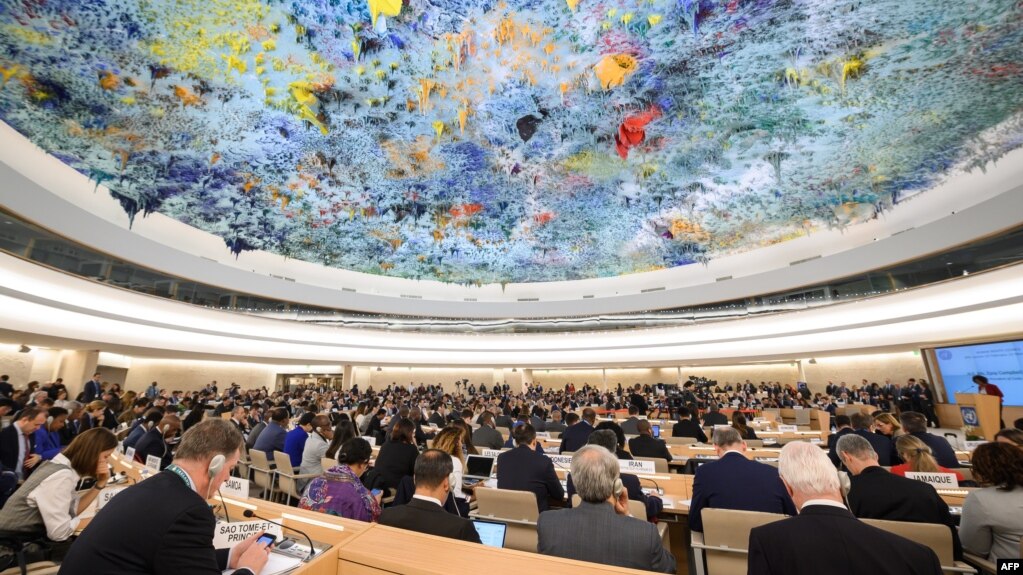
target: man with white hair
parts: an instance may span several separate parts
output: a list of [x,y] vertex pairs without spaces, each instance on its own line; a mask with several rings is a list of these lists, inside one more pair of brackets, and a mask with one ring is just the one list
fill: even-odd
[[843,501],[838,473],[827,454],[814,444],[793,441],[782,449],[779,462],[779,473],[788,493],[799,510],[799,515],[752,529],[749,538],[748,575],[817,575],[824,573],[831,575],[916,575],[940,575],[942,571],[938,558],[932,550],[909,540],[860,522],[848,511]]
[[630,517],[628,513],[628,496],[620,478],[618,459],[606,448],[596,445],[586,445],[574,453],[571,468],[571,474],[574,486],[582,501],[575,508],[541,513],[538,522],[538,552],[542,554],[621,567],[675,574],[676,562],[672,554],[664,548],[656,526],[641,519]]

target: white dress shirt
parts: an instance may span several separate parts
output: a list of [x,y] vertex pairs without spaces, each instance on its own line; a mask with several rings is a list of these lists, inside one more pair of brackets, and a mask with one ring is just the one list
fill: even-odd
[[26,498],[28,505],[39,510],[45,525],[48,539],[55,541],[66,541],[76,530],[80,520],[76,515],[79,498],[75,489],[81,477],[71,467],[70,461],[62,454],[58,454],[52,459],[53,463],[65,465],[68,469],[59,470],[42,481]]

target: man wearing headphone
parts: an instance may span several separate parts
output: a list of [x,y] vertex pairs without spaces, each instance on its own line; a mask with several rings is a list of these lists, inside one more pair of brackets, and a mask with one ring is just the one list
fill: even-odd
[[253,575],[259,573],[268,560],[269,548],[256,540],[263,534],[258,533],[229,550],[215,550],[212,543],[216,520],[206,501],[226,480],[239,459],[243,438],[230,422],[220,419],[207,419],[190,428],[183,436],[172,465],[162,472],[129,488],[108,502],[72,546],[63,563],[58,575],[91,575],[97,573],[220,575],[223,569],[235,569],[234,575]]
[[173,458],[173,453],[169,440],[177,435],[181,428],[181,420],[176,414],[165,414],[158,425],[146,432],[138,441],[135,446],[135,459],[146,464],[148,456],[155,456],[161,459],[161,470],[170,465]]

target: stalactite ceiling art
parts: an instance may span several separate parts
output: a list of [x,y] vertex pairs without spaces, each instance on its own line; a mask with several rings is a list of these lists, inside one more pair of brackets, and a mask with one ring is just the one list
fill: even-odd
[[978,169],[1023,144],[1023,4],[1014,0],[238,0],[0,0],[0,118],[56,157],[108,189],[133,219],[156,211],[223,238],[230,251],[262,250],[359,272],[470,285],[605,277],[686,265],[873,218],[958,173]]

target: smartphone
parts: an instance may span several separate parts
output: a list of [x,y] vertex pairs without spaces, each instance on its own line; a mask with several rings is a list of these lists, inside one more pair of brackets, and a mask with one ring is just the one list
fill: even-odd
[[271,547],[275,541],[277,536],[273,534],[265,534],[260,536],[256,543],[264,544],[268,547]]
[[653,425],[651,426],[652,430],[652,434],[654,438],[659,438],[660,432],[660,425]]
[[371,489],[371,494],[375,497],[381,494],[382,492],[382,490],[378,489],[373,489],[372,491]]

